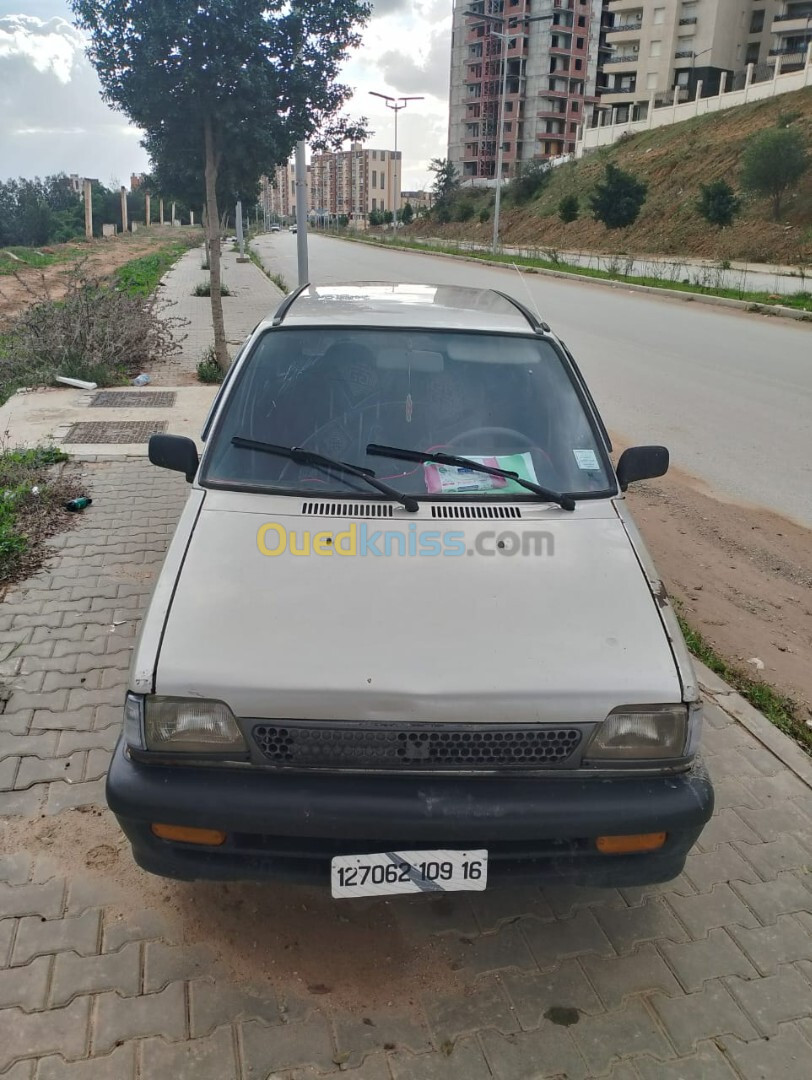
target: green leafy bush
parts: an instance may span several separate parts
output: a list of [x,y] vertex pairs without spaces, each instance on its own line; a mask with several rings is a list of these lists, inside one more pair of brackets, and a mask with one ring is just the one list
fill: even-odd
[[720,179],[707,184],[700,184],[700,195],[696,203],[696,208],[702,217],[710,223],[722,227],[731,225],[742,204],[727,181]]
[[629,173],[622,170],[613,164],[607,164],[603,180],[599,182],[590,200],[594,218],[602,223],[609,229],[623,228],[635,223],[646,199],[647,185]]
[[576,220],[579,215],[579,201],[578,196],[573,193],[563,196],[558,205],[558,215],[561,221],[565,223],[569,223]]

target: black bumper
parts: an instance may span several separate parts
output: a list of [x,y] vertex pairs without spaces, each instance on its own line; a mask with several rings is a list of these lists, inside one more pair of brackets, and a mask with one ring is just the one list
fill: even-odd
[[[528,879],[608,886],[647,884],[675,878],[713,809],[713,791],[705,767],[698,761],[687,773],[665,777],[599,778],[405,777],[310,774],[272,775],[261,770],[143,765],[130,759],[119,741],[107,779],[107,801],[132,844],[135,861],[146,870],[172,878],[263,881],[274,878],[329,885],[331,859],[333,855],[429,848],[488,848],[490,886]],[[653,854],[605,855],[596,851],[595,836],[667,832],[667,843]],[[214,849],[157,839],[149,828],[153,822],[223,830],[229,835],[225,844]]]

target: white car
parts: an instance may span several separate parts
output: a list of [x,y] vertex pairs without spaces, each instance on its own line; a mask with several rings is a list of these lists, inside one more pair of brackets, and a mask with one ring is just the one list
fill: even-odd
[[677,875],[713,808],[712,786],[697,753],[701,723],[699,688],[674,613],[623,498],[628,483],[666,472],[669,453],[659,445],[628,448],[613,468],[609,437],[575,361],[547,324],[501,292],[452,286],[361,284],[302,288],[253,332],[229,371],[205,425],[203,458],[189,438],[153,435],[148,452],[154,464],[184,472],[191,489],[142,625],[131,668],[122,735],[108,775],[107,795],[141,867],[178,878],[291,878],[332,884],[333,895],[469,889],[526,879],[622,886],[666,880]]

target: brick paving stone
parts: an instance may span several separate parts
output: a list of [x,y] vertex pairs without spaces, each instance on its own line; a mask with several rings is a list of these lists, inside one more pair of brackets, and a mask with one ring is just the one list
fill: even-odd
[[126,893],[114,879],[102,877],[94,874],[70,879],[68,885],[68,894],[66,904],[66,914],[78,914],[88,909],[120,902]]
[[17,924],[17,920],[12,918],[0,920],[0,968],[8,966],[10,959],[10,955],[12,943]]
[[30,876],[32,863],[29,854],[22,852],[0,854],[0,884],[5,884],[11,886],[19,886],[27,883]]
[[812,893],[805,886],[800,879],[791,872],[785,872],[776,876],[775,881],[753,884],[735,883],[735,890],[749,907],[754,911],[760,921],[765,924],[773,924],[779,915],[812,910]]
[[77,995],[114,990],[123,996],[132,996],[139,993],[141,981],[141,952],[138,943],[131,943],[122,947],[121,951],[96,956],[82,957],[73,952],[61,952],[55,957],[51,993],[51,1004],[56,1005],[66,1004]]
[[391,1048],[406,1049],[416,1054],[430,1051],[432,1047],[430,1033],[424,1018],[411,1010],[400,1009],[393,1005],[385,1009],[365,1009],[363,1013],[342,1013],[335,1016],[333,1020],[337,1052],[335,1056],[347,1070],[358,1066],[366,1055]]
[[45,918],[58,918],[63,911],[65,888],[64,882],[55,880],[44,885],[36,883],[15,886],[0,884],[0,919],[12,916],[18,917],[35,915]]
[[776,973],[779,964],[803,960],[812,960],[812,936],[794,916],[790,915],[778,916],[773,925],[749,930],[733,926],[729,931],[739,946],[761,973],[765,975]]
[[[795,835],[786,835],[772,841],[756,845],[740,843],[737,847],[742,856],[751,863],[762,879],[769,881],[775,879],[779,873],[788,870],[803,870],[812,863],[812,856],[802,845]],[[812,832],[808,833],[812,839]],[[744,880],[753,881],[749,878]]]
[[776,975],[745,981],[739,978],[728,979],[727,985],[735,998],[764,1035],[776,1034],[780,1023],[812,1016],[812,986],[797,969],[790,966],[782,966]]
[[85,1054],[89,1028],[90,998],[79,998],[66,1008],[39,1012],[26,1013],[16,1008],[0,1011],[0,1031],[4,1033],[0,1043],[0,1072],[19,1058],[36,1057],[57,1053],[69,1060],[81,1057]]
[[82,956],[88,956],[98,952],[101,913],[97,910],[89,910],[79,915],[56,919],[47,919],[36,917],[25,917],[20,920],[13,951],[13,965],[21,965],[38,955],[72,950]]
[[481,1043],[489,1066],[496,1080],[542,1080],[542,1078],[566,1076],[568,1080],[581,1080],[588,1075],[583,1061],[574,1043],[570,1030],[547,1023],[541,1029],[505,1036],[488,1028],[480,1035]]
[[162,1038],[151,1038],[143,1041],[141,1052],[140,1080],[210,1080],[240,1080],[235,1041],[235,1034],[231,1026],[218,1028],[211,1036],[180,1042],[168,1042]]
[[[760,880],[757,872],[732,843],[725,843],[717,846],[713,852],[705,853],[698,852],[689,854],[686,863],[685,874],[701,893],[711,891],[715,885],[736,880],[755,882]],[[760,848],[753,847],[754,852]],[[751,848],[752,844],[744,847]]]
[[[136,1073],[136,1055],[137,1047],[134,1041],[116,1048],[108,1055],[86,1059],[72,1063],[68,1063],[58,1056],[50,1056],[41,1059],[37,1067],[36,1080],[134,1080]],[[168,1073],[166,1080],[170,1080]]]
[[808,1080],[812,1048],[794,1024],[783,1025],[778,1035],[746,1043],[735,1037],[722,1037],[718,1042],[743,1080]]
[[577,911],[589,907],[626,907],[625,903],[618,890],[613,888],[597,888],[581,886],[557,885],[553,886],[545,886],[542,891],[554,915],[559,918],[568,918]]
[[34,818],[39,814],[43,800],[44,788],[39,785],[28,789],[9,792],[0,792],[0,818],[9,817],[21,817]]
[[99,1056],[108,1053],[119,1043],[129,1039],[161,1035],[170,1040],[180,1040],[186,1036],[186,1004],[183,983],[175,983],[160,992],[136,997],[123,997],[114,992],[100,994],[97,1000],[93,1037],[93,1052]]
[[676,942],[685,941],[688,935],[661,898],[647,901],[641,908],[629,909],[597,909],[595,913],[596,917],[614,948],[619,953],[629,952],[638,944],[663,938]]
[[721,981],[707,982],[701,991],[682,997],[669,999],[657,994],[652,996],[651,1001],[672,1041],[681,1053],[690,1053],[699,1041],[730,1034],[736,1035],[746,1040],[757,1037],[756,1030]]
[[51,962],[51,957],[41,957],[24,966],[0,970],[0,1009],[17,1006],[28,1012],[45,1007]]
[[[492,1080],[493,1074],[476,1039],[470,1037],[460,1039],[444,1052],[418,1056],[396,1051],[389,1055],[389,1066],[393,1080]],[[382,1079],[387,1075],[382,1073]]]
[[659,990],[668,995],[680,994],[680,987],[674,975],[652,944],[642,944],[632,954],[622,957],[604,958],[593,956],[586,956],[581,959],[581,964],[588,977],[607,1009],[614,1009],[621,1005],[625,997],[646,991]]
[[[465,969],[477,974],[481,974],[511,967],[530,968],[536,967],[533,958],[518,923],[501,926],[495,933],[450,939],[446,945],[452,958],[452,968],[458,970]],[[528,925],[534,924],[535,920],[525,920]]]
[[667,1059],[673,1056],[669,1046],[658,1025],[639,999],[632,999],[620,1010],[581,1019],[579,1023],[569,1028],[591,1071],[598,1074],[606,1071],[615,1059],[624,1060],[644,1053],[659,1059]]
[[499,983],[492,977],[485,977],[466,987],[465,992],[423,994],[421,1000],[436,1047],[452,1044],[462,1035],[474,1033],[482,1026],[483,1018],[487,1018],[487,1024],[506,1034],[520,1030],[519,1021]]
[[680,944],[662,943],[660,947],[664,956],[686,990],[690,992],[701,989],[705,982],[729,975],[739,975],[745,978],[755,977],[756,971],[745,954],[723,928],[709,931],[707,939]]
[[246,1080],[266,1080],[267,1073],[305,1065],[311,1065],[324,1071],[334,1070],[336,1065],[330,1026],[326,1018],[320,1015],[315,1015],[305,1021],[277,1026],[268,1026],[257,1021],[244,1022],[240,1026],[244,1069]]
[[25,1061],[20,1061],[9,1070],[3,1073],[3,1080],[33,1080],[36,1063],[33,1059]]
[[812,831],[812,820],[794,803],[787,800],[777,805],[777,800],[772,800],[770,805],[762,809],[755,810],[743,808],[739,811],[742,818],[760,838],[766,841],[776,840],[787,834],[811,835]]
[[40,758],[36,757],[25,757],[20,760],[20,765],[14,786],[19,789],[27,788],[34,784],[46,782],[52,780],[70,778],[82,779],[86,757],[85,752],[77,752],[65,757]]
[[735,809],[722,809],[714,814],[710,822],[705,826],[697,844],[698,849],[705,852],[711,852],[720,844],[738,840],[756,844],[760,841],[758,835],[746,823]]
[[521,917],[531,916],[541,919],[549,919],[553,917],[553,912],[539,888],[517,887],[508,889],[503,888],[470,894],[470,903],[477,921],[479,930],[483,933],[493,932],[504,922],[514,921]]
[[591,953],[607,956],[613,956],[615,952],[608,938],[596,920],[594,912],[590,910],[584,910],[575,914],[571,919],[557,921],[553,923],[539,923],[534,920],[527,920],[523,927],[525,935],[538,966],[543,969],[549,968],[566,958]]
[[686,1057],[680,1057],[677,1061],[671,1062],[654,1061],[643,1057],[636,1060],[635,1066],[641,1080],[736,1080],[736,1076],[724,1056],[712,1042],[698,1046],[696,1054]]
[[[576,960],[567,960],[555,969],[544,973],[509,971],[504,972],[500,978],[513,1006],[522,1028],[533,1029],[543,1024],[545,1013],[551,1008],[575,1008],[581,1013],[593,1013],[603,1010],[600,1001]],[[501,1025],[489,1019],[489,1025],[505,1030]]]
[[706,937],[710,929],[734,924],[752,928],[758,925],[758,920],[726,883],[719,883],[711,891],[694,897],[671,897],[670,903],[680,920],[686,927],[691,937],[696,940]]
[[51,816],[61,813],[65,810],[88,806],[102,806],[106,804],[104,791],[105,787],[105,778],[73,784],[65,782],[54,782],[49,785],[48,796],[44,811]]
[[224,979],[195,979],[189,983],[190,1019],[190,1029],[192,1038],[199,1038],[209,1034],[227,1018],[231,1021],[254,1019],[262,1020],[269,1025],[281,1022],[278,1002],[272,988],[262,992],[246,990],[232,985]]
[[207,974],[212,967],[214,960],[213,954],[203,946],[180,946],[168,945],[163,942],[148,942],[144,947],[144,993],[151,993],[164,988],[171,982],[184,980]]
[[0,791],[10,791],[15,788],[15,782],[21,758],[15,757],[8,757],[0,761]]

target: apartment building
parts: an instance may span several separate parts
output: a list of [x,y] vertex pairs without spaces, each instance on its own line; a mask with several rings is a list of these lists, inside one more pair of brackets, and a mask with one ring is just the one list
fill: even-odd
[[625,0],[608,0],[607,9],[612,24],[604,28],[607,51],[602,54],[598,86],[600,103],[595,112],[595,123],[644,119],[651,108],[718,94],[723,88],[732,89],[735,79],[742,80],[748,64],[765,65],[773,69],[778,62],[784,72],[801,65],[812,22],[812,0]]
[[349,150],[314,154],[311,160],[312,180],[312,208],[317,215],[345,215],[355,224],[365,221],[370,212],[390,211],[394,214],[400,207],[400,180],[402,173],[402,155],[400,151],[366,148],[359,143],[353,143]]
[[[603,2],[599,0],[454,0],[450,81],[449,156],[465,179],[493,179],[496,175],[499,117],[502,98],[503,64],[507,65],[503,143],[503,177],[514,175],[520,162],[541,160],[573,152],[579,126],[590,121],[595,103]],[[477,18],[469,12],[497,18]]]
[[[260,200],[263,209],[271,218],[291,221],[296,218],[296,203],[295,168],[294,161],[277,166],[272,177],[263,176],[261,179]],[[307,192],[307,203],[309,211],[313,209],[312,170],[308,165],[306,178]]]

